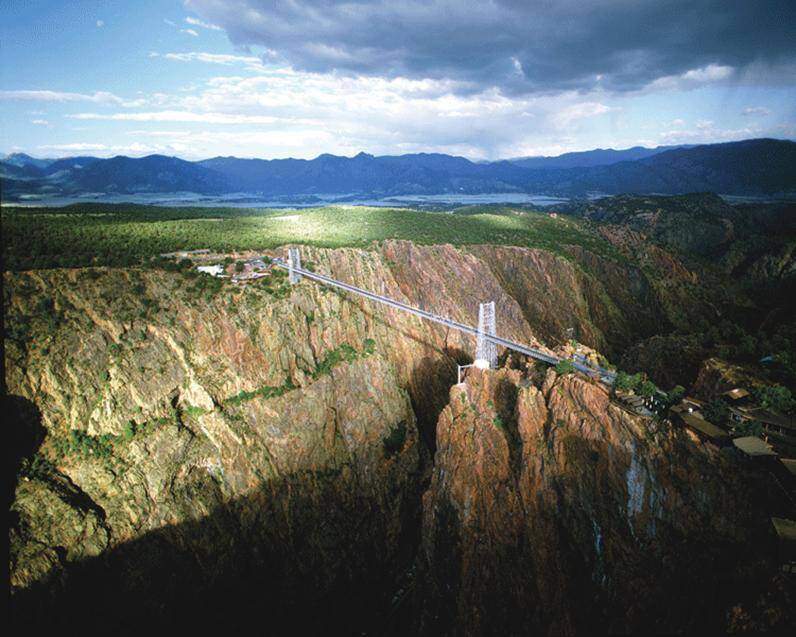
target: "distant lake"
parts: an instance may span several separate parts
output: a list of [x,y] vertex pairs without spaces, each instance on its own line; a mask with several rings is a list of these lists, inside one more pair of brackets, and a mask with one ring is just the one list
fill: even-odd
[[[499,204],[514,205],[550,206],[568,202],[568,198],[537,194],[516,193],[462,194],[453,193],[430,195],[398,195],[383,197],[376,197],[357,194],[320,194],[290,195],[266,197],[250,193],[237,193],[211,196],[188,192],[174,193],[151,193],[129,194],[94,193],[72,196],[21,195],[2,202],[4,206],[37,206],[52,207],[83,203],[132,204],[179,207],[302,208],[339,204],[388,207],[444,208],[454,206]],[[746,197],[719,194],[727,203],[758,203],[776,201],[792,201],[792,199],[777,197]],[[592,200],[611,195],[601,193],[588,193],[587,199]]]
[[520,193],[409,195],[402,195],[377,198],[354,194],[329,194],[264,197],[247,193],[238,193],[215,196],[202,195],[195,193],[183,192],[166,194],[162,193],[128,194],[93,193],[76,196],[60,196],[22,195],[14,201],[6,201],[3,205],[38,206],[61,206],[83,203],[104,203],[111,204],[128,203],[146,205],[185,207],[295,208],[312,207],[336,204],[360,205],[390,207],[410,206],[429,207],[439,206],[501,204],[546,206],[564,203],[569,199]]

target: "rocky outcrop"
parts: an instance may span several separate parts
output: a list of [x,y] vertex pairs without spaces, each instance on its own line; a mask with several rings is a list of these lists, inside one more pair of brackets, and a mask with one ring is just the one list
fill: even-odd
[[[7,386],[21,401],[32,407],[11,426],[35,426],[38,417],[46,434],[38,452],[24,460],[12,507],[11,581],[18,617],[33,621],[81,614],[81,598],[90,598],[112,622],[140,613],[176,612],[204,596],[223,598],[222,606],[247,597],[249,583],[265,598],[250,608],[286,608],[310,597],[339,620],[367,626],[368,616],[351,609],[364,603],[373,615],[384,614],[394,578],[412,562],[421,486],[429,454],[420,439],[408,386],[433,346],[415,339],[395,339],[390,326],[337,296],[307,283],[291,290],[280,278],[258,289],[225,288],[210,296],[194,287],[200,279],[152,271],[87,270],[28,273],[6,279],[7,313],[17,329],[6,341]],[[309,627],[330,618],[305,617]],[[404,328],[420,335],[419,326],[404,322]],[[203,609],[212,617],[217,605]]]
[[[472,623],[472,632],[528,627],[571,632],[595,618],[591,612],[568,609],[567,599],[587,599],[618,627],[636,626],[666,586],[651,586],[627,619],[624,596],[633,582],[648,585],[649,560],[684,537],[704,537],[706,524],[731,546],[749,537],[743,511],[721,500],[738,476],[721,474],[726,459],[671,432],[655,431],[610,403],[604,391],[583,381],[551,375],[540,390],[512,370],[473,375],[467,386],[454,386],[457,362],[472,361],[472,338],[306,281],[290,287],[281,271],[251,286],[210,285],[206,276],[161,270],[88,268],[5,274],[4,284],[6,386],[18,405],[11,426],[24,429],[11,508],[11,582],[18,616],[27,621],[81,617],[86,598],[92,600],[92,620],[103,623],[185,612],[198,622],[243,620],[252,610],[294,613],[287,631],[334,629],[382,632],[397,588],[429,591],[422,622],[426,630]],[[563,255],[522,248],[427,246],[392,240],[370,250],[301,248],[307,267],[474,325],[480,301],[495,300],[501,336],[550,348],[571,336],[611,352],[668,324],[658,289],[642,270],[574,246]],[[412,576],[421,525],[424,533],[420,572]],[[680,562],[654,572],[669,583]],[[702,484],[695,504],[688,490],[693,480]]]
[[766,544],[763,513],[754,509],[754,480],[733,457],[701,444],[681,430],[627,413],[611,401],[605,388],[574,376],[559,377],[551,370],[540,388],[528,382],[515,369],[484,373],[474,369],[465,384],[454,386],[439,422],[437,450],[430,489],[424,495],[419,598],[423,609],[423,630],[428,634],[572,634],[580,632],[670,631],[725,628],[725,613],[745,594],[754,599]]
[[659,386],[667,390],[678,384],[688,388],[694,383],[704,360],[709,354],[709,350],[701,344],[696,337],[683,335],[658,335],[640,342],[624,351],[619,361],[620,368],[631,373],[644,372]]
[[762,380],[754,375],[746,368],[719,358],[713,357],[703,361],[699,369],[697,377],[691,390],[694,396],[703,400],[708,401],[718,398],[722,393],[739,387],[748,388],[763,384]]

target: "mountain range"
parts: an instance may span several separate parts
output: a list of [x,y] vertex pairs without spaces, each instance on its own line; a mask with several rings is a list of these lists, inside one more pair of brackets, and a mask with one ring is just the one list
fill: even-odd
[[730,143],[649,149],[638,147],[623,150],[601,149],[552,157],[539,157],[478,163],[454,155],[421,153],[396,156],[374,156],[362,152],[352,158],[325,154],[311,160],[283,159],[266,160],[219,157],[195,162],[159,155],[134,158],[119,156],[107,159],[80,156],[54,160],[34,158],[19,152],[0,161],[3,200],[14,201],[28,194],[43,197],[97,193],[130,194],[190,192],[209,195],[244,193],[272,196],[328,194],[362,196],[505,193],[509,192],[581,197],[591,193],[649,193],[676,194],[708,190],[729,195],[764,196],[796,194],[796,141],[769,139],[752,139]]

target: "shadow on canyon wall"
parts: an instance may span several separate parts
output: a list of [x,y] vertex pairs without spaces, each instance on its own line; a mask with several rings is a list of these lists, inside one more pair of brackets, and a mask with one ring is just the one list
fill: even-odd
[[46,434],[46,430],[42,424],[42,416],[37,406],[31,401],[19,396],[7,395],[2,397],[2,411],[5,415],[6,427],[4,433],[6,448],[7,460],[5,496],[8,508],[13,503],[17,476],[25,459],[33,455],[42,443]]
[[[425,518],[418,570],[415,608],[419,613],[419,633],[425,635],[471,634],[476,635],[678,633],[707,634],[762,631],[787,632],[795,627],[793,580],[780,571],[782,557],[766,511],[780,511],[785,502],[763,473],[751,473],[750,490],[760,497],[745,510],[719,510],[726,502],[705,500],[699,484],[693,484],[692,501],[668,506],[668,514],[660,520],[646,512],[630,521],[621,508],[624,494],[613,489],[600,468],[606,457],[628,457],[626,448],[595,444],[572,435],[562,442],[570,462],[580,467],[594,466],[596,470],[550,479],[549,490],[510,505],[511,498],[481,494],[485,502],[454,503],[446,492],[425,503],[434,507],[433,521]],[[712,501],[716,506],[715,520],[704,504]],[[514,455],[509,456],[512,473],[517,474]],[[507,427],[504,433],[510,439],[516,434]],[[503,511],[495,510],[497,501],[503,502]]]
[[[760,522],[732,542],[707,528],[684,534],[661,522],[654,537],[637,538],[611,509],[613,496],[595,497],[601,486],[581,483],[583,502],[572,502],[562,493],[543,500],[529,518],[499,536],[465,531],[456,508],[441,502],[419,554],[421,493],[406,495],[397,511],[402,521],[396,527],[381,500],[341,478],[301,474],[263,484],[258,491],[214,509],[207,517],[157,529],[93,558],[74,563],[11,597],[12,623],[27,630],[73,626],[111,630],[158,625],[231,631],[247,629],[270,635],[323,634],[382,635],[467,633],[461,608],[469,608],[484,620],[476,634],[513,635],[529,631],[576,633],[597,630],[725,630],[727,609],[737,602],[752,607],[770,592],[775,540]],[[569,455],[596,463],[593,447],[573,438]],[[604,519],[604,537],[595,555],[592,518]],[[773,608],[787,608],[787,600],[770,599]],[[738,520],[748,521],[748,512],[739,512]],[[417,583],[410,574],[417,564]],[[500,511],[492,521],[501,525]],[[622,448],[604,452],[627,453]]]
[[378,501],[364,493],[350,494],[341,500],[341,485],[324,486],[297,477],[269,484],[256,493],[219,507],[206,517],[157,529],[95,557],[67,565],[44,580],[11,595],[11,623],[27,630],[71,626],[109,630],[165,624],[186,628],[229,630],[255,629],[261,634],[383,634],[385,618],[390,615],[392,597],[397,580],[412,564],[418,539],[418,510],[410,510],[419,496],[399,513],[405,517],[398,531]]

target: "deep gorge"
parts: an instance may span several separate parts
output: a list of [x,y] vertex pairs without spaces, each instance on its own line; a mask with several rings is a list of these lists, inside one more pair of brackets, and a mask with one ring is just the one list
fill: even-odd
[[[753,617],[760,597],[780,589],[770,579],[773,551],[756,476],[737,460],[674,430],[652,425],[610,403],[606,390],[587,381],[507,360],[506,369],[471,374],[465,386],[455,386],[456,362],[469,362],[473,344],[461,336],[307,283],[291,288],[277,278],[263,287],[197,292],[190,277],[156,270],[91,268],[32,271],[5,275],[6,383],[15,400],[21,478],[12,497],[11,568],[14,609],[21,621],[48,624],[70,618],[108,628],[159,619],[184,625],[242,627],[258,621],[274,633],[460,634],[579,633],[598,625],[607,630],[727,630],[734,604]],[[686,317],[678,293],[638,268],[572,248],[566,256],[524,248],[426,246],[389,240],[376,250],[302,248],[307,262],[336,276],[470,323],[480,300],[496,300],[501,334],[523,342],[561,343],[574,328],[579,340],[612,356]],[[672,268],[669,256],[652,253],[654,268]],[[746,587],[745,599],[734,599],[738,581]],[[706,600],[690,594],[696,589],[712,591]]]

